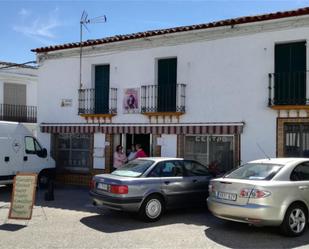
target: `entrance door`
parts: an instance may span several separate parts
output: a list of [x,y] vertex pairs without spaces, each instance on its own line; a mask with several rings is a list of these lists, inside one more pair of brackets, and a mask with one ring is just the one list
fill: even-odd
[[176,110],[176,95],[177,73],[177,58],[171,58],[169,59],[162,59],[158,60],[158,112],[175,112]]
[[147,156],[151,156],[150,138],[150,134],[127,134],[126,137],[126,149],[132,148],[130,147],[133,145],[140,144],[142,147],[144,151],[147,155]]
[[109,93],[110,69],[110,65],[101,65],[95,67],[95,107],[95,114],[105,114],[109,113]]
[[275,49],[275,104],[280,105],[304,105],[306,102],[306,42],[295,42],[297,43],[280,44],[276,44]]

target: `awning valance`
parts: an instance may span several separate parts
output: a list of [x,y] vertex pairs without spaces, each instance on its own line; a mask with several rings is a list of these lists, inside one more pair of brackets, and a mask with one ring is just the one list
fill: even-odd
[[40,124],[41,132],[46,133],[94,133],[117,134],[183,134],[238,134],[242,133],[244,124],[243,122],[233,123],[210,123],[188,124],[99,124]]

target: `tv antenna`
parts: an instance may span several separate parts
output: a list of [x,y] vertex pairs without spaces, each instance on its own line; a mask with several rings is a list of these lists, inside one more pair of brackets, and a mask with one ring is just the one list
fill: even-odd
[[268,160],[272,160],[271,159],[265,152],[259,144],[260,143],[256,143],[257,146],[264,155]]
[[89,32],[90,32],[87,26],[88,24],[103,23],[107,22],[107,17],[104,15],[93,18],[88,18],[88,13],[84,10],[82,13],[80,20],[80,59],[79,72],[80,70],[79,81],[80,85],[79,87],[81,90],[82,86],[82,50],[83,46],[82,42],[83,36],[83,27]]

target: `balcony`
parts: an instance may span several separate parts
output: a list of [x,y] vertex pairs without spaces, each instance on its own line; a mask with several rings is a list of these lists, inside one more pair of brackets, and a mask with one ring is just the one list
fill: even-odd
[[37,121],[37,107],[35,106],[15,105],[7,104],[0,104],[0,120],[5,121],[21,122],[28,123],[36,123]]
[[78,89],[79,99],[79,103],[78,114],[84,117],[88,120],[89,118],[93,120],[95,118],[104,120],[109,119],[111,122],[111,118],[117,114],[117,88],[110,88],[108,93],[100,93],[96,92],[94,88],[90,88],[88,89]]
[[177,116],[179,119],[179,116],[185,113],[185,102],[186,94],[185,96],[186,84],[179,84],[171,85],[160,86],[156,85],[147,85],[141,87],[141,112],[146,115],[151,116]]
[[308,76],[308,72],[304,71],[302,72],[298,72],[276,73],[270,73],[268,76],[269,78],[268,106],[272,108],[278,110],[287,109],[309,109],[309,102],[306,84],[306,80]]

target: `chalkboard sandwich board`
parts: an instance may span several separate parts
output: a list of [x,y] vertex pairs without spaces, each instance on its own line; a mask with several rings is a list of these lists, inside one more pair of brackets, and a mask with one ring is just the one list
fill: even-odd
[[37,181],[37,174],[31,173],[20,173],[15,176],[14,180],[12,196],[10,208],[9,213],[9,219],[13,219],[30,220],[32,216],[32,212],[35,198],[36,185]]

